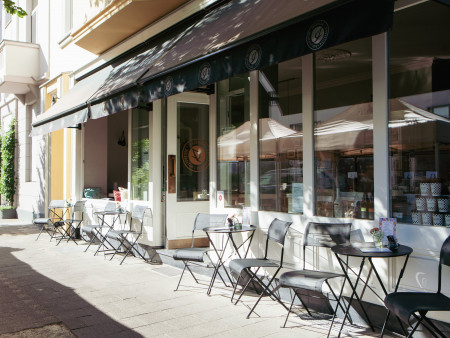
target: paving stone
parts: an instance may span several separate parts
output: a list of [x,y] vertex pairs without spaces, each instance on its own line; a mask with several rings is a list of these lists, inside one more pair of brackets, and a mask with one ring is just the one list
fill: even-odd
[[[86,245],[76,245],[72,242],[62,242],[57,246],[45,236],[36,241],[35,227],[25,225],[17,226],[2,226],[0,220],[0,338],[6,333],[15,334],[52,325],[63,325],[66,331],[78,337],[184,337],[289,337],[293,336],[318,337],[326,335],[328,322],[306,320],[293,316],[286,329],[280,328],[284,321],[286,310],[268,298],[263,299],[257,309],[258,314],[246,319],[249,308],[257,299],[247,293],[236,306],[230,302],[231,290],[218,281],[215,285],[210,296],[206,295],[209,278],[201,275],[202,284],[196,284],[192,278],[183,278],[181,291],[173,292],[178,282],[178,269],[164,265],[153,266],[133,257],[128,258],[121,266],[115,257],[111,262],[101,254],[93,257],[93,251],[84,252]],[[361,337],[378,335],[361,328],[348,331],[348,335]],[[164,268],[173,271],[172,275],[164,272]]]

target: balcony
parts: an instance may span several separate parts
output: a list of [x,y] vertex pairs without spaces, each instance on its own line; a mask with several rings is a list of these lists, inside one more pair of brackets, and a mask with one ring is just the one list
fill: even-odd
[[[147,26],[168,14],[185,3],[190,2],[187,0],[117,0],[100,2],[106,6],[102,9],[99,9],[97,14],[91,16],[88,12],[81,16],[91,17],[79,27],[75,28],[71,34],[71,38],[74,43],[80,47],[93,53],[98,55],[122,41]],[[93,8],[88,9],[92,13]]]
[[40,46],[35,44],[14,41],[4,40],[0,43],[0,93],[9,93],[17,95],[21,95],[26,94],[31,91],[31,86],[36,86],[37,84],[36,80],[39,76],[40,64],[39,66],[40,54]]

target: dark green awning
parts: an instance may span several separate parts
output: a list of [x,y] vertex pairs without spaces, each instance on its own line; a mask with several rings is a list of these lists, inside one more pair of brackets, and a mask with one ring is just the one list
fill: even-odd
[[307,1],[279,0],[231,0],[196,18],[194,22],[190,22],[159,34],[157,38],[150,40],[145,50],[113,69],[102,85],[90,97],[87,102],[90,118],[97,118],[142,105],[164,97],[191,90],[246,72],[262,68],[350,41],[386,32],[392,27],[394,0],[313,0]]
[[240,74],[265,67],[353,40],[385,32],[392,27],[393,13],[393,0],[370,0],[360,1],[326,0],[301,2],[289,0],[234,0],[214,9],[175,38],[171,37],[167,42],[168,48],[157,58],[152,57],[141,64],[145,70],[134,87],[125,89],[92,106],[93,111],[100,111],[99,115],[106,115],[175,94],[194,89]]

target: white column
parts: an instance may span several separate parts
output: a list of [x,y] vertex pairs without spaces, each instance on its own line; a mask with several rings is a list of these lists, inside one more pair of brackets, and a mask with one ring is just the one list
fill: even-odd
[[209,171],[209,183],[210,205],[210,211],[216,210],[217,206],[217,114],[217,93],[217,86],[216,84],[214,94],[209,96],[210,101],[209,106],[209,142],[210,146],[209,153],[210,154],[209,158],[210,162]]
[[162,125],[162,100],[157,100],[153,102],[153,110],[150,114],[150,124],[151,128],[150,133],[150,151],[151,155],[150,160],[150,183],[149,192],[152,202],[150,205],[152,209],[153,215],[152,223],[153,229],[153,238],[152,245],[159,246],[165,246],[164,221],[164,212],[163,208],[164,204],[161,199],[162,197],[162,190],[163,180],[162,173],[163,163],[162,154],[163,150],[162,148],[165,143],[162,139],[162,128],[166,127]]
[[[258,127],[258,121],[259,95],[258,90],[259,86],[258,71],[251,71],[250,74],[250,194],[250,204],[253,215],[259,208],[259,150]],[[252,215],[252,223],[254,221]]]
[[314,203],[315,199],[314,184],[314,112],[314,54],[309,54],[302,57],[302,102],[303,124],[303,172],[304,204],[304,215],[311,218],[314,214]]
[[374,130],[373,134],[374,152],[374,175],[375,221],[380,217],[386,217],[390,216],[389,187],[390,187],[389,176],[389,155],[388,148],[389,144],[388,137],[389,107],[388,79],[388,36],[386,32],[372,37],[373,81],[373,120]]

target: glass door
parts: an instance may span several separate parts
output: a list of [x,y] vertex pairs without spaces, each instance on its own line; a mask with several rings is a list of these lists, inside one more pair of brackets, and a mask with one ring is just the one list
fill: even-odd
[[195,215],[200,212],[209,212],[209,167],[210,163],[209,148],[209,99],[206,94],[184,93],[167,98],[167,182],[166,218],[167,234],[168,241],[185,240],[190,238]]

